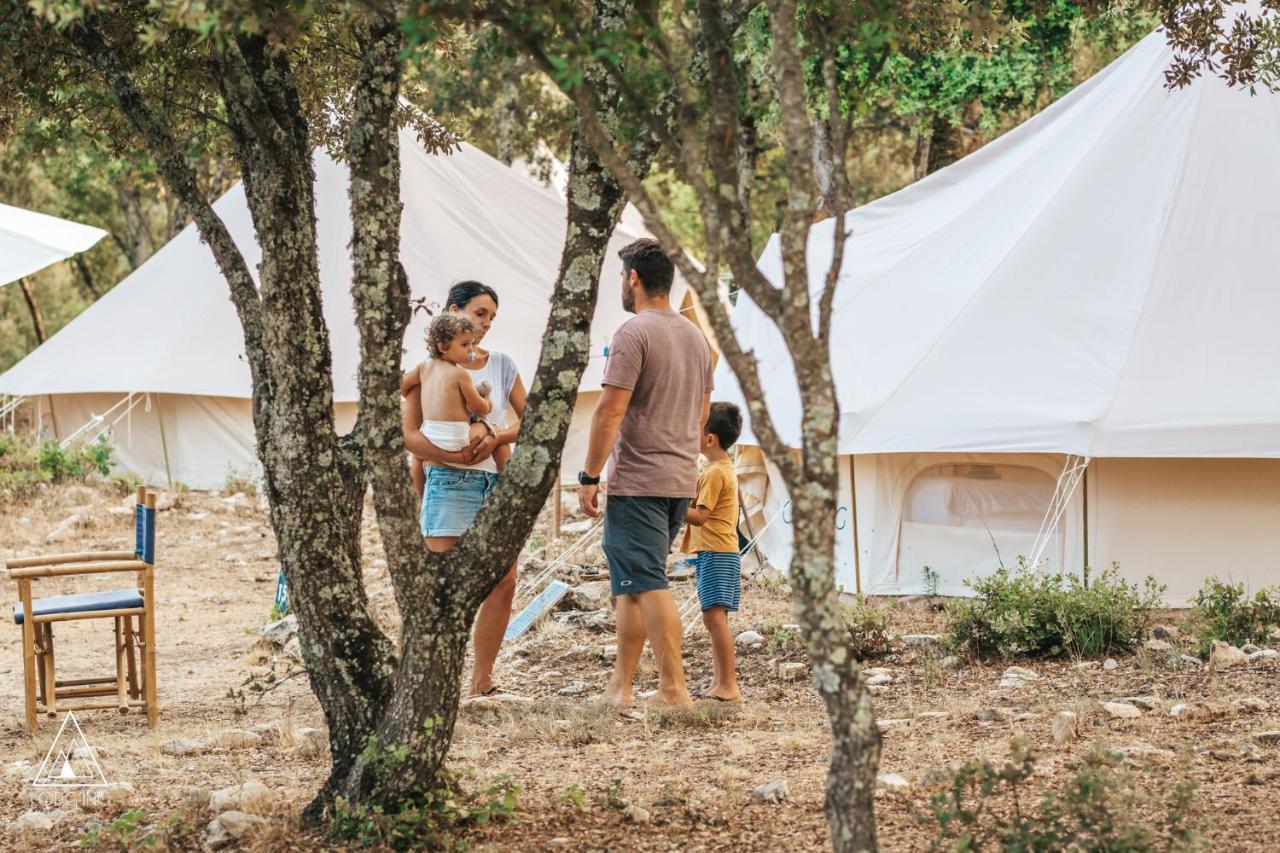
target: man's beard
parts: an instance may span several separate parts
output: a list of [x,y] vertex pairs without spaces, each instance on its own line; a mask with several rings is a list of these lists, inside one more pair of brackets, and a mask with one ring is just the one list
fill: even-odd
[[624,288],[622,295],[622,305],[625,312],[635,314],[635,300],[633,291],[629,288]]

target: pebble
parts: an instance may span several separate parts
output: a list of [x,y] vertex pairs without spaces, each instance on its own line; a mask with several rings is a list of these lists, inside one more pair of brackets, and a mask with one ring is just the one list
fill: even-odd
[[1248,664],[1248,655],[1240,649],[1218,640],[1213,640],[1209,660],[1209,665],[1211,669],[1217,670],[1242,666]]
[[975,720],[982,722],[994,722],[1006,720],[1007,715],[1003,710],[994,708],[984,708],[974,712],[973,716]]
[[297,753],[303,757],[318,757],[328,750],[329,742],[327,734],[322,730],[314,728],[302,728],[294,733],[293,739]]
[[556,670],[552,670],[543,673],[538,676],[537,681],[539,683],[556,682],[562,680],[564,676],[562,672]]
[[581,681],[574,681],[569,684],[561,688],[557,691],[558,695],[567,696],[574,696],[583,694],[588,690],[587,685]]
[[251,731],[262,739],[262,743],[266,745],[274,745],[280,742],[283,735],[283,728],[278,722],[266,722],[264,723],[256,724]]
[[295,614],[288,614],[283,618],[265,625],[261,632],[263,637],[267,639],[279,647],[283,647],[291,639],[297,635],[298,631],[297,618]]
[[1051,728],[1052,739],[1056,745],[1062,745],[1075,739],[1078,735],[1078,717],[1075,712],[1067,711],[1060,711],[1055,716]]
[[263,745],[264,737],[254,732],[238,729],[229,729],[219,734],[215,742],[218,747],[231,750],[252,748]]
[[893,676],[885,673],[881,673],[872,676],[866,679],[866,684],[869,686],[877,686],[891,684],[894,680]]
[[917,647],[936,646],[941,644],[942,640],[941,635],[931,634],[908,634],[900,637],[901,644],[907,647]]
[[893,773],[889,774],[881,774],[877,776],[876,783],[878,791],[890,794],[897,794],[904,793],[909,789],[910,784],[906,778],[899,774]]
[[1161,702],[1157,697],[1147,695],[1145,696],[1121,697],[1115,701],[1134,705],[1149,711],[1159,710],[1162,706]]
[[950,717],[949,712],[941,711],[924,711],[916,714],[915,718],[916,720],[939,719],[944,719]]
[[809,673],[809,668],[808,664],[801,662],[782,662],[778,664],[778,677],[784,681],[795,681],[803,679]]
[[1179,636],[1179,630],[1176,626],[1162,625],[1158,625],[1153,628],[1152,633],[1156,639],[1166,640],[1175,639]]
[[1280,730],[1270,730],[1266,731],[1256,732],[1252,735],[1253,742],[1263,746],[1280,746]]
[[892,729],[910,725],[912,721],[909,719],[881,719],[876,721],[877,726],[881,733]]
[[938,663],[938,667],[943,670],[949,670],[956,669],[960,666],[961,662],[959,658],[953,655],[949,655],[941,659]]
[[1103,663],[1103,669],[1108,672],[1116,670],[1119,665],[1113,658],[1106,658]]
[[1173,717],[1180,717],[1185,715],[1192,711],[1194,707],[1193,705],[1186,703],[1179,703],[1172,706],[1169,710],[1169,715]]
[[754,798],[763,802],[774,804],[778,804],[789,798],[789,789],[786,780],[777,780],[757,787],[751,792]]
[[207,825],[204,840],[205,845],[212,850],[222,849],[240,840],[254,827],[265,825],[266,821],[261,817],[234,810],[228,810],[217,817]]
[[566,608],[585,611],[595,611],[609,608],[611,596],[610,582],[606,580],[585,582],[571,589],[565,597]]
[[1137,718],[1141,717],[1142,713],[1138,708],[1131,704],[1122,702],[1105,702],[1100,705],[1108,714],[1112,718],[1116,719]]
[[1265,712],[1270,709],[1267,702],[1257,697],[1247,696],[1236,699],[1232,704],[1238,709],[1244,711]]
[[11,823],[10,828],[17,833],[47,831],[52,829],[54,825],[66,817],[68,813],[63,811],[44,812],[35,810],[31,810],[24,813]]
[[242,784],[225,788],[212,792],[209,801],[209,808],[216,814],[231,811],[258,810],[269,803],[272,797],[271,791],[257,778],[251,777]]
[[1098,668],[1100,664],[1096,661],[1082,661],[1071,666],[1073,671],[1090,671]]
[[1251,662],[1280,658],[1280,652],[1273,649],[1262,649],[1248,654],[1248,660]]
[[616,659],[617,655],[617,648],[616,644],[606,644],[600,648],[600,657],[605,661],[611,661]]
[[178,739],[166,742],[161,745],[161,751],[166,754],[178,756],[186,756],[198,754],[208,751],[204,745],[189,739]]
[[1150,651],[1164,653],[1170,653],[1173,649],[1172,645],[1167,641],[1159,639],[1149,639],[1144,644],[1144,648]]
[[738,634],[735,640],[736,644],[741,647],[754,649],[758,649],[762,647],[764,642],[764,637],[758,632],[753,630],[749,630]]
[[1184,654],[1179,657],[1180,664],[1189,668],[1195,669],[1199,669],[1203,667],[1203,662],[1198,658],[1191,655]]
[[1003,689],[1008,689],[1021,687],[1032,681],[1039,680],[1041,676],[1036,671],[1016,666],[1011,666],[1004,671],[998,686]]
[[630,804],[623,811],[623,815],[626,820],[632,823],[641,824],[645,824],[649,822],[651,818],[651,813],[646,809],[638,805]]
[[1240,647],[1240,651],[1244,652],[1247,656],[1263,650],[1260,647],[1252,643],[1247,643]]

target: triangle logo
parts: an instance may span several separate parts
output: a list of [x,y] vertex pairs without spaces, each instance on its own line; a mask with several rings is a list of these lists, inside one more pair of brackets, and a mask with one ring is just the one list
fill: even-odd
[[97,760],[96,751],[88,742],[75,717],[73,712],[68,712],[31,784],[36,787],[105,787],[109,785]]

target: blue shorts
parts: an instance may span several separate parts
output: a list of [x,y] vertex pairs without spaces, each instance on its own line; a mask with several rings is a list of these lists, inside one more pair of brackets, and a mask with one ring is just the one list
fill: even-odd
[[683,525],[690,500],[686,498],[631,496],[608,496],[605,503],[603,546],[609,569],[612,597],[668,588],[666,560],[674,540]]
[[726,553],[720,552],[700,551],[697,556],[696,571],[696,584],[701,610],[705,611],[711,608],[721,607],[730,612],[739,610],[741,590],[741,556],[735,552]]
[[420,520],[421,531],[424,537],[460,537],[471,524],[496,484],[499,475],[484,471],[457,469],[444,466],[433,466],[428,469]]

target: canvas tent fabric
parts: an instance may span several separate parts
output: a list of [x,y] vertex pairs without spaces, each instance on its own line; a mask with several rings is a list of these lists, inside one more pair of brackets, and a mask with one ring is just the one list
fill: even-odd
[[0,204],[0,287],[34,273],[52,264],[89,249],[106,236],[106,232],[101,229],[13,206]]
[[[1280,95],[1234,89],[1211,77],[1172,93],[1163,83],[1171,52],[1159,31],[1142,40],[1109,67],[1031,120],[946,169],[851,213],[831,326],[840,346],[832,361],[840,407],[841,505],[857,517],[838,542],[841,585],[874,595],[928,592],[922,566],[943,571],[942,592],[962,592],[960,580],[1013,562],[1024,549],[1028,498],[1059,478],[1066,453],[1093,459],[1047,553],[1049,567],[1075,571],[1119,561],[1122,575],[1136,580],[1151,572],[1166,586],[1169,603],[1187,602],[1208,573],[1259,583],[1280,582],[1280,536],[1272,519],[1280,504],[1280,395],[1275,372],[1280,346],[1272,327],[1280,311],[1280,291],[1271,281],[1280,264],[1280,164],[1271,154],[1280,143]],[[739,339],[756,354],[767,399],[786,445],[799,447],[801,406],[786,348],[768,318],[743,293],[732,317]],[[808,248],[811,290],[819,291],[832,256],[834,220],[815,225]],[[756,472],[757,522],[786,503],[779,478]],[[762,546],[775,566],[789,561],[790,536],[784,523],[771,528]],[[990,466],[1003,482],[1022,481],[1021,492],[945,472],[966,465]],[[776,286],[782,283],[777,236],[764,250],[759,267]],[[969,524],[947,524],[947,509],[985,507]],[[742,401],[735,381],[722,365],[717,393]]]
[[[131,392],[147,392],[150,402],[131,411],[127,430],[116,429],[119,464],[157,482],[169,477],[192,487],[215,487],[224,482],[229,471],[243,473],[256,468],[249,404],[252,392],[241,329],[224,280],[194,226],[189,226],[138,269],[0,379],[0,393],[37,398],[43,415],[63,436]],[[455,282],[473,278],[494,286],[502,300],[485,345],[512,355],[528,385],[536,368],[566,230],[565,202],[469,144],[446,156],[427,153],[407,129],[401,136],[403,217],[401,257],[414,297],[439,305]],[[315,154],[317,223],[322,294],[333,356],[333,388],[338,424],[355,420],[359,344],[350,291],[348,172],[343,165],[319,151]],[[612,236],[603,267],[597,308],[591,327],[591,357],[581,383],[577,420],[564,463],[576,473],[584,423],[603,372],[605,346],[627,316],[621,305],[621,246],[645,234],[620,225]],[[243,189],[239,183],[214,203],[253,271],[261,259]],[[421,361],[427,314],[417,313],[406,330],[405,367]],[[678,279],[672,300],[684,299],[686,287]],[[132,433],[132,440],[118,440],[122,430]]]

